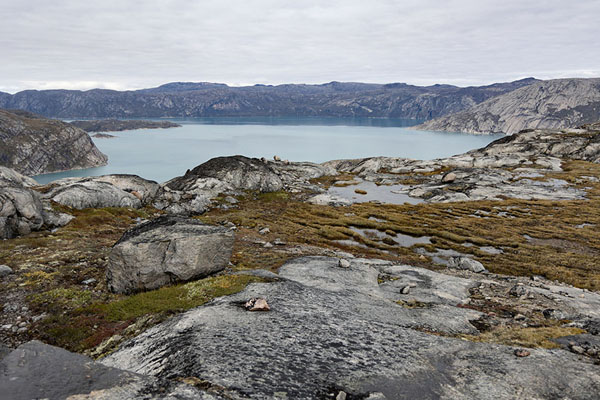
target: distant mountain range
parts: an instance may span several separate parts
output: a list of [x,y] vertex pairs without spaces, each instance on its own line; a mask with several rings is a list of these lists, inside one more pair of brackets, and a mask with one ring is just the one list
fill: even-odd
[[382,84],[350,83],[333,82],[319,85],[291,84],[277,85],[259,85],[243,87],[231,87],[224,84],[176,82],[149,89],[130,91],[119,91],[95,89],[86,91],[64,90],[27,90],[12,95],[0,92],[0,108],[19,109],[54,118],[67,118],[188,117],[257,116],[386,117],[429,120],[461,111],[495,97],[537,82],[533,77],[512,82],[476,87],[458,87],[449,85],[415,86],[402,83]]
[[473,133],[503,133],[512,134],[528,128],[567,128],[600,121],[600,78],[592,79],[560,79],[544,81],[537,81],[532,84],[489,99],[466,110],[429,121],[417,128],[426,130],[458,131]]

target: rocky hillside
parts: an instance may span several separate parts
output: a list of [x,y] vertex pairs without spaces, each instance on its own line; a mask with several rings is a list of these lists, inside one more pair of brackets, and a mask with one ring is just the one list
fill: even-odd
[[460,111],[493,97],[533,83],[536,79],[528,78],[522,80],[479,87],[459,87],[447,85],[435,85],[426,87],[414,86],[402,83],[384,84],[345,83],[335,82],[319,85],[289,84],[275,86],[259,85],[244,87],[230,87],[224,84],[175,82],[155,88],[125,92],[106,90],[73,91],[69,90],[24,91],[11,95],[0,92],[0,107],[26,110],[47,116],[65,118],[79,117],[94,118],[127,117],[192,117],[215,116],[320,116],[343,117],[386,117],[420,119],[430,119]]
[[85,120],[71,121],[70,124],[89,132],[115,132],[127,130],[146,129],[167,128],[180,127],[181,125],[168,121],[129,120],[105,119],[103,120]]
[[466,110],[426,122],[418,128],[426,130],[455,131],[473,133],[501,133],[512,134],[524,129],[534,128],[562,128],[579,125],[600,120],[600,78],[595,79],[561,79],[546,81],[539,81],[533,84],[487,100]]
[[69,124],[60,121],[43,118],[29,113],[0,110],[0,165],[6,166],[26,175],[32,175],[106,165],[107,157],[98,150],[86,132]]

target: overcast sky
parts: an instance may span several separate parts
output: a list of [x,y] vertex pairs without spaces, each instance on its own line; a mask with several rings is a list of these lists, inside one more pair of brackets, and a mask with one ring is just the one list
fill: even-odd
[[150,0],[138,1],[116,0],[89,1],[73,0],[0,0],[0,91],[14,92],[30,88],[42,89],[53,88],[86,89],[97,87],[120,89],[151,87],[173,81],[208,81],[240,85],[260,83],[321,83],[330,81],[403,82],[414,84],[448,83],[464,86],[511,80],[532,76],[545,79],[563,77],[600,77],[599,0],[498,0],[343,0]]

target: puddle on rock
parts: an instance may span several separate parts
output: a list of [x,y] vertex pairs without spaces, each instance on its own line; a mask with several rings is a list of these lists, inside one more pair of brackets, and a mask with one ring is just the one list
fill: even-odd
[[427,236],[416,237],[404,234],[398,233],[394,236],[389,235],[376,229],[364,229],[350,226],[350,229],[359,234],[363,236],[372,240],[384,241],[385,238],[388,243],[391,240],[400,246],[405,247],[410,247],[416,244],[430,244],[431,237]]
[[[397,185],[377,185],[373,182],[365,181],[361,181],[356,184],[344,186],[331,186],[328,190],[327,194],[338,196],[347,199],[353,203],[360,203],[374,201],[390,204],[402,204],[406,203],[413,204],[418,204],[424,201],[419,198],[415,198],[408,195],[409,186],[396,184]],[[357,190],[366,192],[366,194],[358,194],[354,192]],[[349,182],[342,182],[345,184]]]
[[496,248],[492,246],[483,246],[478,249],[489,254],[494,254],[492,255],[500,254],[504,253],[503,250]]

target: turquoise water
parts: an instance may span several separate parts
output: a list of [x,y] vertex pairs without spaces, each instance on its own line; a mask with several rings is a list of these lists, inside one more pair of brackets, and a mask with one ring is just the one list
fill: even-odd
[[180,175],[213,157],[239,154],[252,157],[265,157],[270,159],[275,155],[291,161],[306,161],[321,162],[335,159],[386,156],[428,159],[450,156],[484,146],[502,135],[489,136],[439,132],[419,131],[408,128],[420,122],[412,120],[378,119],[301,118],[222,118],[168,119],[183,124],[180,128],[139,130],[109,133],[117,137],[109,139],[93,139],[98,148],[109,157],[108,166],[35,176],[36,181],[43,184],[59,178],[78,176],[89,176],[122,173],[135,174],[160,183]]

